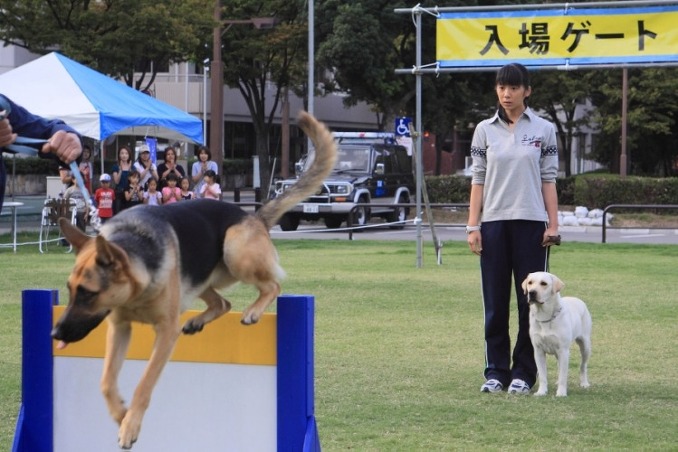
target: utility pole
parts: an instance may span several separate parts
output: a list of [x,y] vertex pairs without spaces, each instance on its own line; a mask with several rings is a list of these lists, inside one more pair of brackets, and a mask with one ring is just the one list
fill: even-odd
[[211,83],[211,106],[210,110],[211,124],[209,146],[212,156],[212,160],[216,163],[220,175],[223,170],[223,161],[224,157],[223,148],[223,125],[224,121],[223,102],[223,67],[221,45],[222,33],[221,0],[215,0],[214,15],[214,19],[216,24],[213,30],[213,53],[210,71]]

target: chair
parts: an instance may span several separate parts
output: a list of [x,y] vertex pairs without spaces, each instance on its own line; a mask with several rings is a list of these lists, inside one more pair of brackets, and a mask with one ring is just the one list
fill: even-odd
[[[40,253],[44,253],[48,250],[46,244],[50,242],[49,238],[50,232],[53,227],[59,231],[57,238],[51,241],[55,241],[61,238],[58,222],[59,218],[67,218],[74,226],[77,222],[76,217],[77,212],[75,200],[69,199],[62,199],[48,198],[45,202],[42,211],[42,216],[40,229],[39,246]],[[69,245],[68,253],[72,251],[72,246]]]

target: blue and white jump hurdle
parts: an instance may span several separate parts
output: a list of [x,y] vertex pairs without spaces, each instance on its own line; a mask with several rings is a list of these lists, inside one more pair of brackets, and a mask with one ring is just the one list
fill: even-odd
[[[321,450],[314,412],[314,297],[309,295],[283,295],[277,299],[277,314],[265,314],[257,325],[244,326],[239,323],[241,313],[230,313],[209,324],[204,331],[193,336],[182,336],[153,393],[151,404],[146,414],[139,439],[133,448],[134,452],[196,450],[203,452],[242,451],[316,452]],[[117,425],[110,417],[99,388],[104,352],[105,322],[83,340],[60,351],[56,350],[49,333],[64,307],[58,306],[58,290],[25,290],[22,295],[23,315],[22,399],[12,452],[66,452],[117,451]],[[119,379],[121,393],[129,401],[146,364],[153,342],[152,327],[134,324],[129,353]],[[182,319],[196,313],[186,313]]]

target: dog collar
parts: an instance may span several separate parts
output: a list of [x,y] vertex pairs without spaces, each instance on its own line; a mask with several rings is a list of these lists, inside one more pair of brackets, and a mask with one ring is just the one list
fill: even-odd
[[538,322],[542,323],[546,323],[550,322],[555,319],[562,310],[562,307],[558,307],[553,313],[550,319],[546,320],[542,320],[536,319]]

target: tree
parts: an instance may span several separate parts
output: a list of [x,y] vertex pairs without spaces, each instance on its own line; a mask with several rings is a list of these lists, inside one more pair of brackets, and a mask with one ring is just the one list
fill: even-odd
[[[663,176],[676,175],[676,164],[678,160],[678,124],[676,116],[678,111],[678,80],[676,76],[678,68],[636,68],[628,70],[627,153],[629,172],[639,175],[654,175]],[[593,152],[597,161],[618,169],[621,148],[620,135],[621,127],[622,69],[597,71],[591,91],[591,98],[596,109],[592,120],[598,124],[600,132]]]
[[580,134],[582,128],[589,124],[590,118],[586,115],[577,118],[578,109],[582,108],[591,91],[591,71],[563,72],[550,71],[548,72],[532,72],[531,77],[531,83],[533,87],[533,93],[530,97],[529,102],[530,106],[538,112],[543,112],[556,127],[561,143],[560,155],[564,158],[566,176],[570,176],[573,138]]
[[403,17],[392,13],[397,2],[359,1],[345,2],[330,0],[321,3],[318,7],[319,12],[318,16],[328,20],[319,29],[318,63],[329,75],[325,80],[324,87],[327,92],[342,92],[347,94],[344,101],[345,105],[351,106],[363,101],[373,105],[379,119],[379,126],[382,130],[386,122],[407,109],[407,104],[414,96],[414,78],[395,74],[395,68],[404,67],[405,61],[409,59],[409,67],[414,60],[414,29],[409,21],[402,21]]
[[193,52],[210,32],[212,28],[211,0],[30,0],[18,2],[13,0],[0,0],[0,40],[25,48],[34,53],[43,54],[57,50],[72,58],[101,72],[116,77],[122,77],[128,85],[140,90],[146,90],[153,84],[157,72],[172,62],[182,62],[193,58]]
[[[302,84],[303,67],[306,61],[306,47],[307,19],[304,13],[305,2],[300,0],[232,0],[223,4],[222,17],[226,22],[222,42],[222,58],[225,63],[223,76],[226,84],[231,87],[238,88],[249,110],[256,136],[256,153],[261,165],[261,181],[268,181],[270,177],[270,129],[284,90],[288,88],[296,88]],[[239,24],[230,26],[227,21],[236,20],[248,20],[272,16],[277,24],[271,29],[257,29],[250,25]],[[272,99],[267,99],[267,86],[276,87]]]

